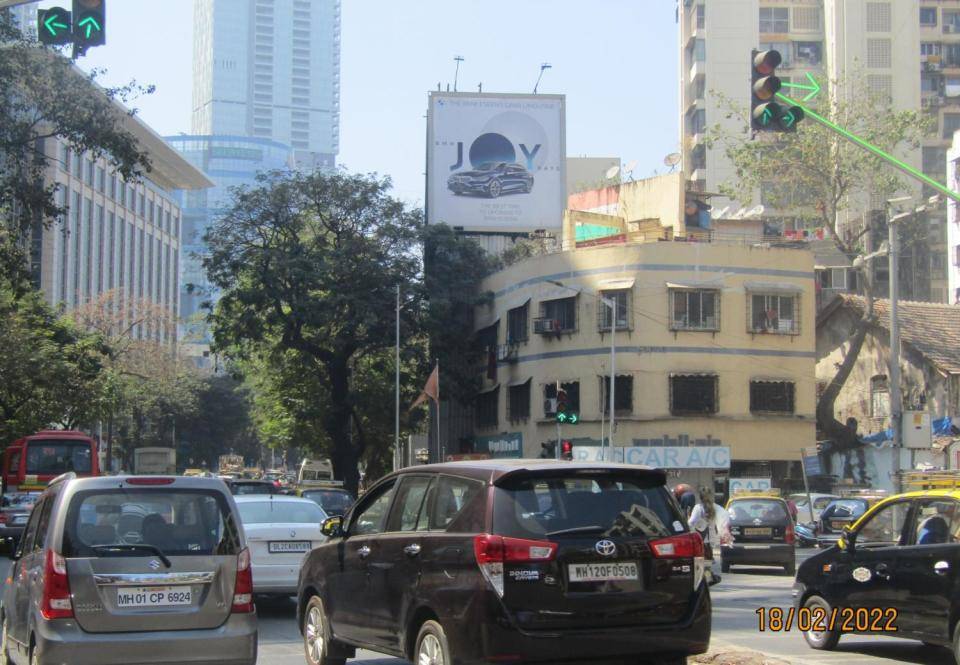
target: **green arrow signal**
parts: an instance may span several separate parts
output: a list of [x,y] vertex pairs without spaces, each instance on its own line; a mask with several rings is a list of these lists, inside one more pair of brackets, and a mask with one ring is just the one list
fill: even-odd
[[761,122],[764,126],[769,125],[773,118],[773,114],[769,107],[764,109],[762,113]]
[[569,419],[569,423],[572,424],[577,424],[579,420],[579,416],[575,413],[571,413],[568,417]]
[[839,134],[846,139],[886,161],[906,174],[926,184],[954,200],[960,203],[960,195],[940,183],[860,137],[821,116],[814,111],[791,99],[781,93],[777,93],[777,97],[790,104],[798,106],[806,116],[811,117],[818,122]]
[[85,28],[85,38],[89,40],[94,30],[100,31],[102,28],[98,21],[93,16],[89,16],[81,20],[78,25],[82,28]]
[[813,100],[821,92],[822,88],[819,83],[811,73],[807,72],[806,75],[810,83],[810,85],[798,83],[792,83],[786,82],[782,83],[783,87],[793,88],[801,90],[805,90],[810,92],[802,99],[805,102]]
[[784,114],[781,119],[783,124],[786,129],[790,129],[796,122],[796,118],[792,110],[788,109]]
[[59,21],[61,17],[57,14],[53,14],[44,21],[44,27],[49,31],[52,36],[56,37],[58,33],[56,29],[58,28],[63,29],[68,29],[69,26]]

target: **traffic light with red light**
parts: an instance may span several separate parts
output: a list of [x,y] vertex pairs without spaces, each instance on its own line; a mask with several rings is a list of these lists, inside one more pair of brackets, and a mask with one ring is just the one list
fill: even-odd
[[753,49],[751,56],[751,124],[754,131],[793,132],[804,115],[800,107],[786,107],[775,102],[776,96],[783,83],[775,74],[782,61],[782,55],[777,50],[758,51]]
[[567,440],[561,440],[561,459],[569,461],[573,461],[573,445],[571,441]]

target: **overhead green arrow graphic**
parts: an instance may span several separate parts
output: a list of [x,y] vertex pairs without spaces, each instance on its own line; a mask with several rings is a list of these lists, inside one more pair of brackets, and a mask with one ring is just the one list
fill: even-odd
[[79,22],[80,27],[85,29],[85,38],[89,40],[94,30],[100,31],[102,28],[98,21],[90,15]]
[[783,87],[809,91],[809,92],[803,99],[804,103],[812,100],[818,96],[822,89],[819,83],[811,73],[807,72],[806,76],[811,84],[794,83],[786,82],[782,83]]
[[954,200],[960,203],[960,194],[951,190],[945,186],[902,161],[853,133],[828,120],[802,104],[781,93],[777,93],[777,97],[789,104],[797,106],[808,116],[855,144],[867,150],[900,170],[909,176],[926,184]]
[[68,29],[69,26],[61,22],[59,22],[61,18],[58,14],[53,14],[44,21],[44,27],[49,31],[52,36],[56,37],[58,34],[57,29]]

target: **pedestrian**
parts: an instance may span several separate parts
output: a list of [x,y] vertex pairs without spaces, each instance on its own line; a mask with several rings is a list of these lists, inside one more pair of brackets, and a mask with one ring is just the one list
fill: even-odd
[[676,485],[673,491],[675,497],[680,507],[684,510],[685,516],[689,519],[691,513],[697,502],[696,494],[691,486],[684,483]]
[[709,561],[710,567],[707,573],[708,582],[711,586],[720,582],[721,577],[716,569],[719,564],[722,546],[732,544],[733,540],[730,530],[730,521],[728,512],[721,506],[714,501],[714,495],[712,490],[706,487],[701,487],[699,494],[699,501],[691,512],[689,520],[690,526],[700,533],[704,541],[705,559]]

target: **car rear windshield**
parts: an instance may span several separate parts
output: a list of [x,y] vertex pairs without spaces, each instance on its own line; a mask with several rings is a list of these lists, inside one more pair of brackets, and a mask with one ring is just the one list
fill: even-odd
[[780,500],[743,499],[732,501],[729,508],[731,522],[751,522],[758,520],[765,522],[781,522],[788,519],[785,506]]
[[243,524],[298,523],[320,524],[326,517],[320,507],[309,501],[279,501],[266,500],[249,502],[244,501],[237,504]]
[[836,518],[858,517],[866,512],[868,505],[868,501],[861,499],[846,499],[835,501],[824,510],[821,515],[823,519]]
[[497,487],[495,493],[493,528],[496,534],[512,537],[533,539],[566,535],[593,534],[612,536],[659,538],[687,531],[681,516],[675,509],[662,485],[642,477],[626,476],[573,474],[561,477],[519,478]]
[[234,495],[268,494],[274,494],[278,492],[272,483],[234,483],[231,488]]
[[[129,545],[148,545],[159,549],[167,556],[225,555],[238,553],[240,548],[239,528],[223,494],[215,490],[205,490],[166,488],[145,489],[117,488],[79,492],[74,496],[68,509],[64,533],[63,554],[68,557],[117,556],[150,556],[151,552],[146,548],[139,550]],[[119,545],[114,551],[102,546]]]
[[89,474],[91,470],[91,446],[88,441],[52,440],[32,440],[28,442],[25,474],[56,475],[72,471],[81,474]]
[[347,492],[340,490],[313,490],[303,492],[303,497],[311,500],[315,502],[329,515],[344,515],[353,502],[353,497]]

